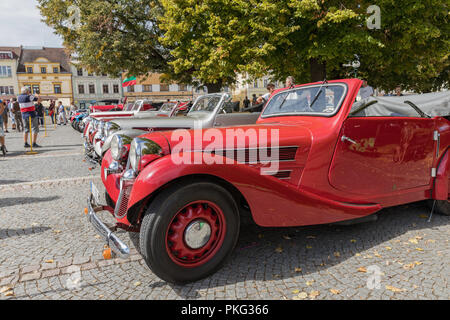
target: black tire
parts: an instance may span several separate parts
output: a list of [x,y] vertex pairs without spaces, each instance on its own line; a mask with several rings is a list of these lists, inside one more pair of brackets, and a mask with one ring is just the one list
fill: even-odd
[[106,202],[109,207],[115,208],[115,203],[112,199],[107,192],[106,190],[105,192],[105,196]]
[[[436,200],[436,204],[435,203],[434,211],[442,215],[450,216],[450,202],[446,200]],[[428,205],[431,209],[433,207],[433,203],[435,200],[428,200]]]
[[[140,243],[141,253],[150,269],[160,278],[170,283],[181,284],[192,282],[207,277],[221,268],[230,257],[238,240],[240,224],[238,207],[229,192],[220,186],[209,182],[197,182],[169,188],[162,192],[156,197],[147,210],[142,222],[140,234]],[[166,237],[169,226],[178,212],[189,204],[201,200],[209,201],[220,209],[226,228],[222,242],[216,248],[215,254],[206,259],[200,266],[188,267],[175,263],[166,250]]]

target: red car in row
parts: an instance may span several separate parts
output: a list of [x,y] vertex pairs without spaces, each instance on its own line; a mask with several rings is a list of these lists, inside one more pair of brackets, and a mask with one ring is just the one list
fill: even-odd
[[106,190],[107,205],[100,205],[98,189],[92,184],[86,212],[90,221],[114,252],[123,257],[129,255],[129,247],[99,219],[97,212],[107,210],[115,217],[118,227],[139,235],[139,242],[135,244],[151,270],[159,277],[169,282],[184,283],[201,279],[215,272],[230,258],[239,236],[241,216],[249,213],[256,224],[265,227],[282,227],[324,224],[346,221],[355,221],[376,213],[385,208],[423,200],[433,201],[435,211],[449,215],[450,129],[450,96],[449,91],[435,94],[399,97],[371,97],[360,101],[358,94],[362,81],[353,78],[319,83],[312,83],[278,90],[271,96],[255,125],[205,129],[150,132],[127,142],[125,137],[117,136],[102,162],[101,178]]

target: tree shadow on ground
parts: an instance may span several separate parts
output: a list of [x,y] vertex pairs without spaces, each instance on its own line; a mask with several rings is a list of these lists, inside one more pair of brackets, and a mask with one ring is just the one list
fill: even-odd
[[[411,231],[433,228],[448,225],[450,221],[450,217],[441,215],[435,213],[430,223],[424,217],[429,215],[430,210],[423,201],[402,206],[385,209],[379,212],[379,217],[377,221],[358,224],[347,226],[325,225],[285,228],[265,228],[254,225],[242,226],[238,243],[231,258],[224,267],[206,279],[185,285],[177,285],[169,284],[178,295],[186,299],[197,299],[201,297],[197,290],[238,283],[250,280],[257,281],[283,280],[311,274],[319,272],[346,261],[358,253],[363,252],[391,240]],[[339,252],[338,256],[334,252]]]
[[8,207],[16,205],[32,204],[33,203],[48,202],[62,198],[59,196],[52,196],[50,197],[45,197],[41,198],[35,197],[16,197],[4,198],[0,198],[0,208]]
[[27,182],[29,181],[23,180],[19,180],[15,179],[17,180],[0,180],[0,186],[2,185],[6,185],[20,183]]

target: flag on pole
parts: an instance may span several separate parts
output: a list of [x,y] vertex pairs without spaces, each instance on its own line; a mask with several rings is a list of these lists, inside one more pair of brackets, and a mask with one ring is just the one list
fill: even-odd
[[122,87],[126,87],[134,85],[136,85],[137,81],[136,82],[136,77],[130,77],[123,80]]

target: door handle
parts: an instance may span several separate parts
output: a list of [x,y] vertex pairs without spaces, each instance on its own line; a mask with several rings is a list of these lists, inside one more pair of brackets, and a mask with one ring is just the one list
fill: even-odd
[[357,144],[357,142],[356,142],[350,138],[343,135],[341,139],[342,143],[343,142],[347,141],[353,144]]

